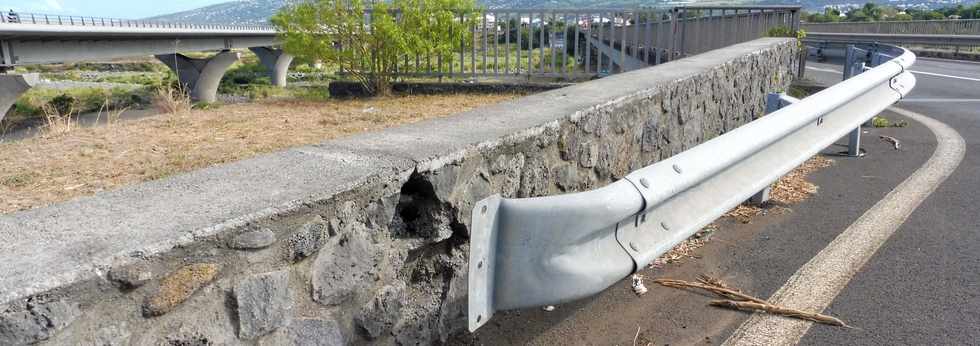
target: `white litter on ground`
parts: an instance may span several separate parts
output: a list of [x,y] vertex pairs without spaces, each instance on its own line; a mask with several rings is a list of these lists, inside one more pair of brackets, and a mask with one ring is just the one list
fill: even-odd
[[632,288],[635,293],[640,296],[648,292],[648,289],[644,286],[643,281],[643,275],[633,274],[632,277]]

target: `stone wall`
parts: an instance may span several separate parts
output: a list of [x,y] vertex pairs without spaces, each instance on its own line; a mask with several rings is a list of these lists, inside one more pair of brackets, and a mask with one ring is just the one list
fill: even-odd
[[0,216],[0,343],[226,345],[439,344],[465,329],[469,213],[475,202],[497,192],[506,197],[542,196],[594,188],[737,127],[763,114],[765,93],[787,88],[799,56],[794,40],[771,38],[753,41],[666,64],[538,94],[454,116],[303,147],[93,196],[46,208]]

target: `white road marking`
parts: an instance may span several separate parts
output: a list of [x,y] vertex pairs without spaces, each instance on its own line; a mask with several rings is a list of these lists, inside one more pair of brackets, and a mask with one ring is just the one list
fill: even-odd
[[950,103],[965,102],[969,103],[976,102],[980,102],[980,99],[966,99],[944,98],[924,98],[920,99],[914,98],[909,99],[902,99],[901,102],[931,103]]
[[806,69],[824,72],[837,73],[839,74],[843,72],[837,70],[831,69],[819,68],[810,66],[806,66]]
[[956,79],[974,81],[980,82],[980,79],[967,77],[949,75],[936,73],[926,72],[911,70],[909,71],[912,72],[912,73],[939,77]]
[[[793,275],[768,301],[775,304],[810,311],[823,311],[887,239],[905,222],[908,217],[958,166],[965,154],[965,144],[963,139],[955,130],[940,122],[920,114],[893,107],[891,110],[923,124],[933,132],[938,142],[937,148],[927,162],[870,209]],[[812,322],[775,316],[767,314],[754,314],[725,341],[724,345],[796,345],[811,326]]]
[[955,64],[980,64],[980,62],[973,61],[959,60],[946,59],[938,58],[922,57],[918,57],[915,59],[920,60],[938,62],[942,63]]
[[[913,73],[918,74],[939,77],[956,79],[980,82],[980,79],[976,78],[958,76],[927,72],[911,70],[909,71]],[[810,66],[806,66],[806,69],[823,72],[834,73],[841,74],[842,72],[837,70],[831,69],[814,67]]]

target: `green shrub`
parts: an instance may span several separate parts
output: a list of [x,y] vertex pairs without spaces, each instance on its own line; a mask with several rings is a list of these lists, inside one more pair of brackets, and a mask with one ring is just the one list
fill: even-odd
[[247,63],[239,63],[228,70],[223,77],[219,86],[218,92],[223,94],[246,95],[250,94],[248,86],[255,85],[271,85],[271,80],[268,76],[266,68],[260,64],[256,63],[251,64]]
[[197,102],[199,103],[194,103],[191,107],[192,109],[201,110],[211,110],[220,108],[223,104],[216,102],[210,103],[212,102]]
[[907,127],[909,123],[905,121],[893,122],[888,118],[881,116],[875,116],[872,120],[872,126],[877,128],[896,127]]
[[329,88],[326,86],[312,86],[308,87],[298,88],[294,95],[299,99],[310,101],[322,101],[326,100],[330,98]]

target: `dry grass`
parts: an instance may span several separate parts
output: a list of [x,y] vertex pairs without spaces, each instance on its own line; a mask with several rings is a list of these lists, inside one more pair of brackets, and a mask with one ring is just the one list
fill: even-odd
[[802,165],[798,167],[783,177],[773,185],[771,194],[771,198],[775,201],[785,204],[795,204],[804,201],[811,195],[817,192],[818,186],[806,180],[806,177],[813,172],[823,168],[829,167],[835,163],[831,159],[818,155],[808,160]]
[[[770,199],[783,205],[796,204],[805,200],[811,195],[817,192],[819,187],[812,183],[806,180],[807,176],[814,171],[833,165],[833,160],[819,155],[813,157],[777,181],[772,187],[770,195]],[[758,206],[747,204],[742,204],[725,214],[726,217],[731,217],[740,222],[747,223],[754,217],[765,213],[764,209]],[[786,209],[780,206],[776,206],[777,209]]]
[[192,104],[191,100],[187,93],[179,88],[167,87],[159,88],[153,96],[152,102],[154,107],[160,112],[164,114],[178,114],[189,111],[191,110]]
[[295,101],[279,100],[252,104],[230,105],[214,110],[192,110],[176,114],[118,123],[108,127],[77,128],[57,136],[43,136],[16,142],[0,143],[0,209],[0,213],[36,208],[109,189],[164,177],[179,173],[243,159],[285,148],[315,143],[334,138],[449,115],[521,96],[517,94],[451,95],[407,96],[378,99],[316,101]]
[[653,261],[649,266],[656,268],[660,268],[667,264],[680,262],[689,258],[698,258],[694,251],[706,245],[707,240],[706,236],[713,232],[717,231],[717,225],[712,224],[707,226],[701,231],[677,245],[673,248]]

